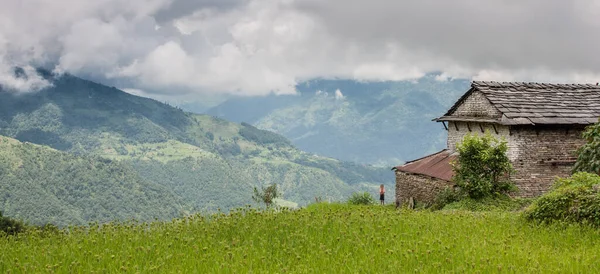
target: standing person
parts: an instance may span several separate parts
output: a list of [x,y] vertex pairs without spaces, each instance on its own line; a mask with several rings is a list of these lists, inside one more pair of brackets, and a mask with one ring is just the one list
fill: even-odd
[[380,201],[381,205],[384,205],[384,199],[385,193],[385,189],[383,183],[382,185],[381,183],[379,192],[380,194]]

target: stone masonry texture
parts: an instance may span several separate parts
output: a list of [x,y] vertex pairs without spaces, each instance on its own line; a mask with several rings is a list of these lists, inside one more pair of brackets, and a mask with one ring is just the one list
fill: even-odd
[[547,191],[553,183],[556,177],[566,177],[570,175],[573,163],[576,158],[576,149],[586,142],[581,136],[583,128],[571,127],[544,127],[522,126],[520,127],[511,127],[511,135],[509,139],[509,154],[516,173],[511,177],[519,189],[518,196],[529,197],[535,197],[540,195]]
[[469,134],[474,135],[482,135],[488,132],[494,137],[501,141],[503,139],[508,141],[510,131],[508,126],[496,125],[495,126],[489,123],[461,122],[448,122],[447,148],[452,151],[456,151],[456,145],[462,141],[465,136]]
[[422,203],[429,204],[434,201],[438,193],[446,188],[452,187],[453,183],[446,181],[426,176],[415,174],[410,174],[400,171],[396,171],[396,203],[400,205],[404,205],[408,203],[409,199],[411,196],[416,203]]
[[[448,131],[447,148],[451,151],[456,151],[456,145],[468,134],[482,134],[488,132],[497,138],[508,142],[508,156],[513,165],[515,172],[511,177],[519,189],[517,196],[526,197],[536,197],[549,190],[557,177],[565,177],[569,176],[576,157],[576,150],[586,142],[581,136],[585,125],[570,124],[540,125],[504,125],[480,122],[476,122],[471,120],[471,122],[461,121],[448,121]],[[404,203],[411,197],[419,202],[431,202],[439,192],[452,183],[446,181],[417,174],[410,174],[396,171],[396,194],[398,202]],[[502,114],[481,92],[475,91],[451,112],[446,115],[453,117],[477,118],[499,120]]]
[[519,189],[518,196],[529,197],[539,196],[549,189],[556,177],[565,177],[570,175],[573,162],[576,157],[576,150],[586,142],[581,137],[583,126],[510,126],[495,125],[495,131],[493,125],[488,123],[478,123],[470,122],[468,127],[466,122],[450,122],[448,128],[448,148],[454,152],[456,145],[468,134],[474,134],[483,135],[481,128],[485,132],[490,132],[495,138],[507,141],[508,149],[507,155],[511,161],[516,172],[511,177]]
[[[508,156],[511,161],[516,172],[511,178],[520,190],[517,196],[532,197],[541,195],[551,187],[556,177],[565,177],[570,175],[571,170],[577,148],[586,143],[581,136],[584,125],[518,125],[508,126],[488,123],[468,122],[448,122],[448,149],[454,151],[458,142],[468,134],[482,134],[489,131],[494,137],[508,141]],[[450,115],[454,117],[480,117],[488,119],[496,119],[503,114],[479,91],[475,91],[459,105]]]
[[452,116],[457,116],[480,117],[497,118],[501,117],[502,113],[495,108],[481,92],[473,92],[470,96],[463,101],[452,114]]

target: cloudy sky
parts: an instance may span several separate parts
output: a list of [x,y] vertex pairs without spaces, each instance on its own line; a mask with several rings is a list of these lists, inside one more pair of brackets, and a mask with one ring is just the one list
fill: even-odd
[[[416,79],[429,72],[440,72],[442,78],[466,78],[506,81],[600,82],[600,0],[447,0],[211,0],[0,0],[0,85],[11,90],[31,91],[48,84],[34,73],[33,67],[43,66],[59,72],[68,72],[135,92],[159,95],[210,93],[257,95],[269,93],[293,93],[296,83],[318,77],[332,77],[371,81]],[[14,66],[24,67],[29,77],[14,78]]]

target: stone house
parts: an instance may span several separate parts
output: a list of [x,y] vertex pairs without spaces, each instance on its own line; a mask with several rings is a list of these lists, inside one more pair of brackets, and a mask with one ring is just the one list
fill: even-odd
[[527,197],[536,197],[548,190],[557,176],[563,177],[569,175],[576,158],[575,150],[586,142],[580,136],[586,126],[597,122],[600,115],[600,85],[499,82],[488,82],[474,81],[468,91],[442,116],[433,120],[443,124],[448,133],[447,142],[447,149],[394,168],[396,175],[396,204],[406,203],[409,198],[422,202],[430,202],[441,189],[452,185],[452,169],[450,163],[457,157],[453,154],[457,144],[467,134],[490,132],[495,137],[499,139],[504,138],[508,145],[508,155],[516,172],[511,178],[519,189],[518,196]]

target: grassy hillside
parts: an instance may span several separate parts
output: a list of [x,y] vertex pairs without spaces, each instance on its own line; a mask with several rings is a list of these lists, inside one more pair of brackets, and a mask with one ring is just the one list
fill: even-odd
[[[436,81],[434,75],[430,75],[416,81],[362,83],[348,80],[313,80],[297,86],[299,95],[233,98],[208,111],[208,113],[234,121],[250,123],[258,127],[279,133],[287,137],[300,149],[322,155],[348,161],[394,166],[439,150],[445,147],[446,133],[442,125],[431,121],[442,114],[470,86],[467,80]],[[344,97],[335,96],[336,90],[340,91]]]
[[97,156],[117,161],[126,166],[130,166],[144,181],[165,187],[185,204],[191,206],[191,211],[212,211],[220,208],[224,210],[252,203],[250,194],[252,187],[275,183],[279,185],[283,193],[283,203],[304,205],[318,197],[328,200],[343,200],[355,191],[371,191],[376,194],[376,186],[383,183],[391,190],[393,183],[393,173],[386,169],[351,164],[317,156],[296,149],[286,138],[274,133],[258,129],[248,124],[238,124],[214,117],[189,113],[151,99],[137,97],[115,89],[67,75],[56,78],[48,75],[54,86],[35,93],[15,94],[0,90],[0,134],[20,140],[47,146],[76,155]]
[[82,225],[92,221],[104,222],[114,220],[147,220],[172,218],[182,216],[189,209],[182,200],[165,187],[142,179],[130,166],[97,157],[81,157],[58,151],[47,147],[25,143],[9,138],[0,136],[0,208],[6,216],[15,216],[33,224]]
[[600,230],[576,225],[566,226],[541,226],[526,223],[515,214],[509,213],[433,212],[395,211],[392,207],[331,205],[320,204],[301,210],[277,213],[271,212],[244,211],[209,218],[197,216],[171,222],[136,225],[109,225],[97,228],[71,230],[69,234],[52,235],[43,237],[34,232],[20,235],[19,239],[0,237],[0,272],[87,272],[229,273],[348,273],[495,273],[499,272],[520,273],[596,273],[600,271],[597,248],[600,243]]

